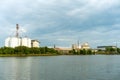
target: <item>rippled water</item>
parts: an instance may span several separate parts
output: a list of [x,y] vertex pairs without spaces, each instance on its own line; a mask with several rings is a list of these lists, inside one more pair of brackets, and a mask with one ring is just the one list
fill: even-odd
[[120,80],[120,56],[118,55],[110,55],[112,56],[104,55],[95,55],[93,56],[52,56],[34,57],[0,57],[0,80]]

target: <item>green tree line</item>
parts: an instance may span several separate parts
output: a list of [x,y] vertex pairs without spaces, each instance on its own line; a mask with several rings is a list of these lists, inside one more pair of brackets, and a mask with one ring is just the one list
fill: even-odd
[[119,55],[120,53],[120,48],[118,48],[106,47],[105,50],[97,49],[99,50],[95,51],[91,49],[77,49],[79,50],[75,49],[71,50],[69,53],[69,54],[78,55],[93,55],[97,54],[100,55],[98,54],[107,55]]
[[71,54],[76,55],[91,55],[95,54],[94,51],[93,53],[91,49],[77,49],[79,50],[74,49],[70,51]]
[[0,54],[4,55],[7,54],[11,55],[10,54],[12,55],[15,54],[19,55],[23,55],[36,54],[58,54],[58,51],[54,50],[53,48],[43,47],[38,48],[36,47],[29,48],[24,46],[19,46],[14,48],[8,47],[1,47],[0,50]]
[[[38,47],[40,48],[34,47],[30,48],[23,46],[19,46],[14,48],[8,47],[1,47],[0,50],[0,55],[27,55],[25,56],[30,55],[50,55],[48,54],[53,55],[64,55],[59,52],[61,51],[58,51],[53,48],[43,47]],[[95,52],[90,49],[76,49],[78,50],[74,49],[70,51],[68,51],[70,52],[66,54],[69,55],[87,55],[102,54],[111,55],[116,54],[120,54],[120,48],[116,48],[106,47],[106,49],[104,50],[99,50],[96,52]]]
[[118,48],[106,47],[105,50],[101,50],[100,48],[97,52],[97,54],[104,54],[109,55],[120,54],[120,48]]

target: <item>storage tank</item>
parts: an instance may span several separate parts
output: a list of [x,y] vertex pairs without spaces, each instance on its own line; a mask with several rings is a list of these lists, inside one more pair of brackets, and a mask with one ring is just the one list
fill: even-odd
[[5,38],[5,47],[10,47],[10,38],[9,36],[6,40]]
[[32,39],[28,38],[28,47],[31,47],[31,40]]
[[12,48],[19,46],[20,46],[21,42],[20,38],[16,37],[12,37],[11,39],[10,37],[10,47],[14,47]]
[[22,45],[21,43],[22,46],[31,47],[31,39],[26,37],[21,39]]
[[16,24],[16,35],[13,37],[8,37],[5,41],[5,46],[8,47],[13,47],[14,48],[18,46],[22,46],[31,47],[31,39],[26,37],[23,37],[23,38],[19,36],[19,26],[20,25]]

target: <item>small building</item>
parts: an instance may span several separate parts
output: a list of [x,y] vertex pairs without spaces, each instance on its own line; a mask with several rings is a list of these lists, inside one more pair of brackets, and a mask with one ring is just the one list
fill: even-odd
[[40,47],[39,44],[40,46],[40,42],[37,40],[32,40],[31,42],[31,46],[34,47]]

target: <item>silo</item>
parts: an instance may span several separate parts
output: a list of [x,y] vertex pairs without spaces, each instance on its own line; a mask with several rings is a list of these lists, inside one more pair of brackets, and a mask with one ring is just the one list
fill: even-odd
[[10,40],[10,47],[14,47],[12,48],[19,46],[20,46],[21,41],[20,38],[16,37],[11,37]]
[[28,47],[31,47],[31,40],[32,39],[28,38]]
[[9,36],[6,40],[5,38],[5,47],[10,47],[10,38]]
[[26,37],[24,38],[22,38],[21,41],[22,45],[21,43],[22,46],[31,47],[31,39]]

